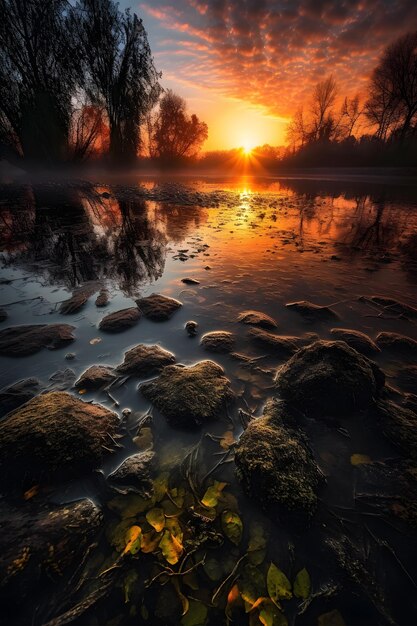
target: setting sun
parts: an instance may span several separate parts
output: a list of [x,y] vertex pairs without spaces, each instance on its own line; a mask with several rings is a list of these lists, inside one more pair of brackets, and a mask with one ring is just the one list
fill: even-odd
[[245,143],[242,147],[242,152],[243,150],[244,155],[249,156],[251,153],[253,149],[253,147],[246,144],[245,146]]

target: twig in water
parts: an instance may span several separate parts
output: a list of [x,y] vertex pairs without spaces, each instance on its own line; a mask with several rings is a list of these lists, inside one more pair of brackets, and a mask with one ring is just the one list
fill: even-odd
[[226,577],[226,579],[222,582],[213,595],[211,601],[214,606],[216,606],[216,601],[219,596],[222,592],[224,588],[231,579],[233,579],[238,569],[240,564],[247,556],[247,554],[244,554],[243,556],[239,558],[230,574]]
[[[225,463],[229,462],[228,459],[231,451],[230,447],[223,455],[221,459],[206,473],[201,482],[204,483],[210,475],[212,475],[219,467]],[[232,459],[229,460],[232,461]]]

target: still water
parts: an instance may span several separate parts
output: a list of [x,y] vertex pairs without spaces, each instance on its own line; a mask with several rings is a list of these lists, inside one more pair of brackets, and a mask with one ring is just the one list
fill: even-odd
[[[53,374],[71,369],[61,377],[61,388],[71,389],[74,381],[90,364],[118,365],[128,349],[140,343],[157,344],[174,353],[178,363],[189,365],[209,357],[222,365],[238,398],[237,407],[257,417],[272,394],[275,371],[285,360],[269,355],[250,340],[247,326],[237,323],[238,314],[250,308],[270,315],[277,321],[277,334],[301,337],[313,332],[322,339],[330,339],[333,326],[358,330],[373,338],[381,331],[399,332],[417,340],[417,326],[398,315],[387,315],[360,296],[382,295],[414,306],[417,292],[417,185],[408,179],[260,178],[167,178],[150,177],[127,180],[18,183],[2,184],[0,196],[1,244],[0,304],[8,313],[7,325],[66,322],[75,326],[76,341],[65,348],[20,358],[0,357],[2,388],[30,376],[41,380],[45,388],[54,388]],[[310,572],[313,596],[302,610],[294,598],[282,606],[289,624],[308,625],[414,624],[417,568],[410,547],[415,545],[415,531],[398,520],[383,517],[377,509],[357,510],[356,492],[361,489],[362,471],[351,464],[351,454],[364,454],[375,465],[398,455],[388,441],[375,439],[355,418],[344,426],[347,437],[314,422],[306,425],[320,467],[328,479],[321,497],[327,512],[318,525],[300,535],[263,516],[254,502],[247,501],[235,480],[232,463],[223,464],[210,477],[225,482],[241,518],[246,542],[254,523],[263,524],[267,541],[265,560],[255,566],[264,578],[271,560],[292,578],[304,566]],[[244,541],[239,548],[230,543],[210,549],[209,566],[196,568],[193,584],[173,585],[168,578],[145,589],[142,584],[156,573],[153,564],[134,561],[106,594],[71,624],[227,624],[226,602],[212,603],[213,595],[244,552]],[[184,305],[170,320],[160,324],[142,318],[136,326],[117,335],[99,332],[98,322],[108,313],[135,305],[135,299],[156,292],[179,299]],[[152,425],[153,446],[158,458],[171,458],[171,469],[179,465],[201,434],[172,430],[154,409]],[[326,558],[325,540],[334,534],[351,538],[369,569],[355,583]],[[151,407],[137,390],[138,379],[131,379],[108,395],[88,393],[82,399],[96,400],[120,414],[125,407],[131,409],[129,428]],[[62,580],[52,580],[47,598],[42,597],[34,580],[34,597],[29,593],[26,610],[15,619],[21,624],[31,614],[34,624],[42,624],[71,607],[62,602]],[[107,526],[116,522],[97,481],[89,477],[50,492],[51,501],[59,503],[87,495],[105,509]],[[237,338],[235,352],[252,358],[245,361],[227,354],[208,354],[199,343],[203,333],[216,330],[232,331]],[[301,300],[333,307],[340,319],[325,325],[309,322],[284,305]],[[59,304],[85,283],[91,287],[91,297],[79,312],[65,317],[58,312]],[[103,536],[89,566],[90,579],[115,558],[108,540]],[[375,359],[385,372],[388,384],[396,387],[402,360],[382,353]],[[209,430],[215,438],[229,431],[237,439],[243,428],[235,415]],[[106,462],[104,473],[108,473],[136,449],[130,440],[124,440],[124,448]],[[203,476],[217,461],[219,448],[204,447],[200,461]],[[233,624],[261,623],[241,606]],[[95,307],[96,294],[103,288],[109,289],[110,301],[104,309]],[[184,605],[183,595],[193,604],[183,616],[158,605]],[[189,319],[198,323],[198,335],[190,339],[183,327]],[[126,577],[133,569],[136,593],[126,593]],[[237,576],[230,577],[228,589],[232,588]],[[86,589],[72,603],[81,602]],[[76,356],[69,361],[65,357],[69,351]],[[195,280],[195,285],[182,282],[186,278]]]

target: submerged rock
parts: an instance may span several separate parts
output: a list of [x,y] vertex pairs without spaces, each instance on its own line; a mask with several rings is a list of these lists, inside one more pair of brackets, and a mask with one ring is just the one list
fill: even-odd
[[0,390],[0,417],[20,406],[31,399],[38,394],[39,394],[42,389],[40,381],[35,378],[28,378],[19,381],[11,385]]
[[399,386],[404,390],[413,394],[417,394],[417,365],[410,365],[399,369],[396,375],[396,379]]
[[131,307],[114,312],[107,315],[102,319],[99,325],[99,329],[106,332],[121,332],[134,326],[139,320],[141,316],[141,313],[137,307]]
[[383,296],[362,296],[358,299],[367,301],[372,302],[384,308],[388,313],[394,313],[400,316],[413,319],[417,319],[417,308],[391,298]]
[[104,288],[100,290],[99,294],[96,299],[95,302],[96,307],[106,307],[109,301],[109,293],[107,289]]
[[282,520],[298,525],[309,521],[317,508],[317,492],[323,476],[306,444],[304,437],[297,428],[291,427],[292,419],[285,415],[286,407],[277,401],[270,401],[265,408],[263,417],[252,420],[240,438],[235,450],[235,460],[238,478],[248,496],[257,500],[268,513],[279,516]]
[[75,383],[75,388],[80,389],[99,389],[108,385],[118,377],[113,367],[102,365],[93,365],[86,370]]
[[153,488],[153,484],[151,478],[151,471],[155,453],[151,451],[144,451],[132,455],[123,461],[119,467],[108,476],[107,481],[120,492],[125,493],[136,493],[145,498],[149,498],[152,494]]
[[185,284],[197,285],[200,284],[200,281],[197,280],[192,278],[184,278],[180,281],[183,282]]
[[20,611],[20,604],[25,597],[32,592],[42,576],[54,578],[58,575],[62,576],[66,569],[77,565],[102,524],[103,517],[97,506],[89,498],[80,501],[58,506],[48,503],[28,502],[15,506],[2,501],[0,505],[0,524],[2,531],[0,535],[0,592],[4,611],[4,603],[14,603],[14,615]]
[[217,364],[211,361],[203,361],[193,366],[186,367],[175,365],[165,367],[161,374],[156,380],[142,384],[140,388],[144,396],[153,403],[166,418],[173,427],[194,427],[218,418],[223,414],[227,407],[228,402],[235,397],[230,386],[230,382],[224,375],[224,370]]
[[378,396],[378,392],[384,383],[384,376],[377,366],[368,359],[343,342],[319,341],[301,349],[286,363],[278,370],[276,381],[280,396],[291,404],[307,414],[328,416],[348,413],[357,410],[368,408]]
[[295,353],[298,349],[300,347],[299,338],[294,336],[280,336],[258,328],[254,328],[249,331],[248,335],[251,340],[268,350],[271,354],[290,355]]
[[63,302],[59,308],[59,312],[66,315],[71,314],[77,313],[86,303],[91,296],[97,289],[96,287],[82,287],[73,292],[71,297]]
[[159,294],[153,294],[147,297],[139,299],[136,302],[139,308],[143,313],[145,317],[154,321],[164,321],[169,319],[182,305],[181,301]]
[[76,327],[66,324],[41,324],[37,325],[25,325],[8,327],[0,331],[0,355],[7,356],[16,356],[20,357],[33,354],[44,348],[52,350],[66,345],[75,339],[73,331]]
[[235,339],[234,335],[230,332],[224,331],[214,331],[205,334],[202,338],[200,343],[203,348],[207,351],[215,353],[226,353],[230,352],[234,349],[235,343]]
[[198,332],[198,323],[194,321],[187,321],[185,325],[185,329],[189,336],[192,337],[196,336]]
[[0,308],[0,323],[5,321],[8,317],[8,315],[5,309]]
[[261,328],[268,329],[272,329],[277,328],[277,324],[273,318],[261,312],[252,310],[244,311],[238,316],[238,321],[250,325],[257,326]]
[[157,374],[165,367],[176,362],[175,356],[171,353],[157,345],[151,345],[139,344],[125,353],[123,363],[116,368],[118,372],[139,377],[148,377]]
[[329,307],[324,305],[317,305],[308,301],[300,301],[296,302],[288,303],[285,306],[290,309],[294,310],[305,318],[310,321],[321,321],[323,322],[338,318],[339,317],[336,312]]
[[390,332],[380,332],[376,338],[376,342],[381,349],[394,352],[408,356],[417,356],[417,341],[407,336],[401,334]]
[[5,486],[18,485],[27,480],[31,482],[43,479],[54,482],[58,480],[72,478],[99,466],[104,456],[111,450],[113,443],[111,438],[115,433],[120,420],[117,415],[100,405],[84,402],[65,392],[51,392],[35,397],[22,407],[11,413],[0,424],[0,480]]
[[350,329],[340,328],[334,328],[330,331],[336,340],[344,341],[350,346],[359,352],[365,355],[372,355],[380,352],[380,349],[376,343],[368,336],[364,333]]
[[415,412],[407,408],[400,406],[389,400],[378,401],[376,409],[376,415],[382,429],[383,434],[396,446],[400,448],[409,458],[417,460],[417,416]]
[[63,391],[73,387],[76,376],[75,372],[71,368],[67,368],[63,370],[58,370],[49,377],[50,385],[48,385],[48,391]]

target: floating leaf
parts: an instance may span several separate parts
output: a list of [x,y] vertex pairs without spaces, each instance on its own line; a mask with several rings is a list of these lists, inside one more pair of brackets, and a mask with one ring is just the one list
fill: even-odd
[[101,342],[103,340],[99,337],[95,337],[97,338],[94,338],[89,341],[90,345],[95,345]]
[[31,488],[24,492],[23,496],[24,500],[28,500],[32,498],[38,494],[40,486],[38,484],[31,487]]
[[225,610],[225,613],[228,620],[232,621],[232,611],[234,606],[240,604],[241,600],[239,588],[237,584],[234,584],[230,590],[227,597],[227,602]]
[[225,450],[228,450],[235,442],[233,431],[229,430],[224,433],[219,443],[221,447]]
[[241,520],[238,514],[227,510],[223,511],[221,519],[223,531],[226,536],[230,541],[236,545],[238,545],[242,538],[243,529],[243,525]]
[[292,598],[291,585],[288,579],[284,573],[272,563],[271,564],[267,573],[267,583],[268,593],[272,601],[280,608],[281,608],[279,601],[281,599],[288,600]]
[[159,532],[164,528],[165,524],[165,516],[164,511],[160,508],[153,508],[146,513],[146,519],[151,526],[158,532]]
[[259,621],[265,626],[288,626],[288,622],[285,616],[276,606],[272,601],[266,598],[262,598],[262,602],[259,608]]
[[310,576],[306,568],[304,568],[298,572],[294,581],[293,590],[295,597],[304,599],[304,600],[308,598],[311,592],[311,581]]
[[201,501],[204,506],[208,508],[216,507],[218,503],[218,500],[222,491],[227,484],[227,483],[215,481],[213,485],[207,489],[202,500]]
[[133,556],[140,550],[141,544],[141,527],[134,525],[129,528],[126,534],[125,539],[126,545],[123,554],[127,554],[129,551]]
[[163,555],[169,564],[173,565],[177,563],[183,551],[183,547],[180,541],[167,530],[165,530],[159,545]]
[[251,611],[254,605],[260,597],[264,596],[266,591],[264,577],[261,571],[255,566],[248,564],[243,571],[241,580],[239,582],[239,587],[243,601],[244,599],[245,609],[247,613]]
[[355,466],[365,464],[372,464],[372,460],[371,459],[368,455],[360,454],[356,453],[358,454],[355,454],[351,455],[350,460],[351,464]]
[[346,626],[345,622],[342,616],[339,611],[336,609],[324,614],[323,614],[318,617],[318,626]]
[[189,609],[186,615],[184,615],[181,621],[182,626],[201,626],[205,623],[207,616],[208,611],[206,606],[201,602],[194,600],[189,600]]
[[141,551],[144,553],[151,553],[156,550],[161,539],[161,533],[156,533],[152,530],[151,532],[142,534],[141,541]]
[[179,522],[177,518],[169,518],[171,519],[167,519],[165,523],[165,527],[170,531],[173,536],[177,538],[180,542],[182,542],[183,536],[183,532]]
[[125,598],[125,603],[127,603],[131,600],[132,592],[138,580],[138,574],[136,570],[130,570],[125,577],[123,585]]

